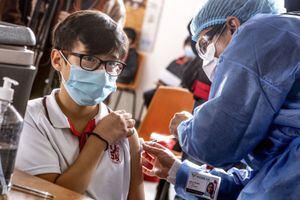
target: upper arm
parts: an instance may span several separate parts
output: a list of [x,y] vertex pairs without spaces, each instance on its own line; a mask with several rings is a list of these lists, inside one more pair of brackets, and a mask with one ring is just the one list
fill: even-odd
[[144,193],[143,176],[142,172],[141,155],[141,149],[137,132],[135,134],[128,138],[130,146],[131,167],[131,171],[130,188],[128,198],[129,199],[136,199],[141,200],[139,199],[144,199]]

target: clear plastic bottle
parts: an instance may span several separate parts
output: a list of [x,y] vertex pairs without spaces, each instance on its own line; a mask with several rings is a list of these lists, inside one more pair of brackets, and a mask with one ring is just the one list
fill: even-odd
[[0,161],[1,159],[0,166],[0,195],[6,194],[10,190],[11,182],[11,178],[13,173],[18,144],[23,125],[23,120],[20,115],[12,105],[13,96],[14,90],[11,88],[12,84],[18,85],[18,82],[6,77],[3,78],[4,82],[3,87],[0,87]]

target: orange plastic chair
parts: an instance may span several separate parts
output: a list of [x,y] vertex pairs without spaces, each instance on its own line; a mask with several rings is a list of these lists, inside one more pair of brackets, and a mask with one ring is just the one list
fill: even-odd
[[139,85],[143,66],[145,57],[145,55],[139,52],[138,55],[138,66],[136,74],[132,83],[127,84],[123,83],[117,83],[117,88],[119,92],[117,98],[114,108],[114,110],[116,110],[119,104],[123,92],[127,92],[133,94],[132,112],[133,118],[135,118],[136,106],[136,91]]
[[188,90],[182,88],[174,87],[160,86],[156,92],[151,102],[146,115],[140,126],[138,132],[140,137],[141,137],[146,141],[150,140],[150,136],[153,132],[166,135],[170,135],[169,128],[169,123],[175,113],[183,111],[187,111],[192,112],[194,103],[193,96]]

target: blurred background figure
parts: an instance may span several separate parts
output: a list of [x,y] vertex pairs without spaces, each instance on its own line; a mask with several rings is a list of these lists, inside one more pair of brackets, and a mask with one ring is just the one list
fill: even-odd
[[125,6],[123,0],[83,0],[85,1],[79,0],[66,0],[66,5],[67,9],[59,13],[59,20],[63,20],[64,19],[71,13],[75,11],[82,10],[98,10],[103,12],[108,15],[120,25],[124,26],[125,20],[126,11]]
[[144,92],[143,96],[144,98],[144,102],[147,107],[149,106],[154,95],[158,87],[162,85],[165,86],[172,86],[181,87],[181,83],[183,74],[186,68],[189,64],[196,56],[193,51],[191,45],[191,40],[188,36],[185,40],[183,45],[184,55],[172,61],[161,73],[158,81],[156,84],[156,88]]
[[138,65],[138,55],[136,47],[136,41],[137,35],[136,31],[132,28],[128,27],[125,27],[124,30],[129,40],[129,45],[130,43],[128,54],[125,61],[126,65],[126,66],[120,75],[117,80],[117,82],[122,83],[130,83],[133,81],[137,71]]
[[31,10],[31,0],[0,0],[0,20],[3,21],[15,24],[22,25],[27,25],[29,19],[29,15]]
[[[207,67],[208,66],[203,66],[204,64],[202,59],[198,56],[196,56],[186,67],[184,72],[183,72],[181,85],[185,88],[187,88],[192,94],[193,92],[194,101],[195,99],[194,108],[195,108],[208,100],[209,93],[210,91],[211,81],[207,76],[203,68]],[[197,55],[197,51],[195,47],[196,43],[191,39],[191,48],[195,55]],[[191,21],[190,21],[187,27],[187,29],[191,38],[192,34],[190,30],[190,27]]]

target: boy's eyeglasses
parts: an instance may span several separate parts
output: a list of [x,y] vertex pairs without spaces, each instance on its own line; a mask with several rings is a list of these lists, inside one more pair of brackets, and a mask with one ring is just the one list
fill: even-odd
[[80,67],[85,70],[90,71],[94,71],[100,68],[101,65],[103,64],[107,73],[112,76],[116,76],[120,75],[123,70],[126,66],[126,64],[120,61],[112,60],[107,60],[105,61],[95,56],[91,55],[82,54],[68,51],[62,50],[62,52],[67,54],[75,56],[80,58]]

